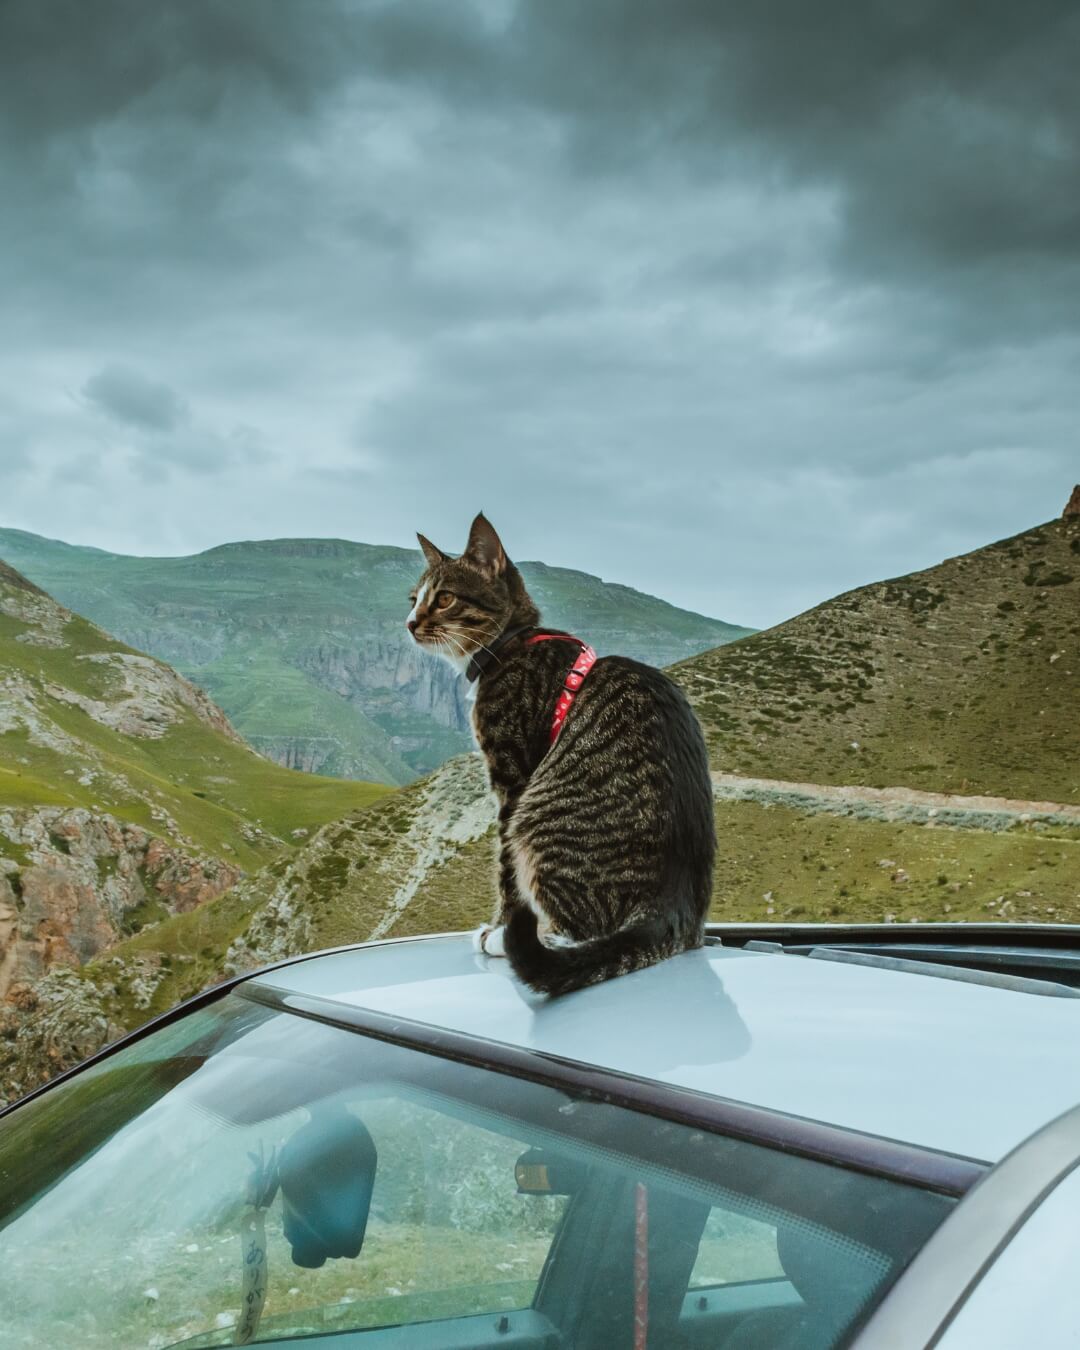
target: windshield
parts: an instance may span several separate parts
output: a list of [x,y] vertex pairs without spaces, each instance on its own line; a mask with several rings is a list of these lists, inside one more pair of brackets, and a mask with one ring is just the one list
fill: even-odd
[[363,1329],[381,1328],[379,1344],[410,1345],[409,1328],[425,1323],[430,1346],[456,1341],[446,1327],[472,1318],[469,1344],[495,1344],[514,1326],[577,1348],[633,1342],[634,1318],[649,1323],[649,1345],[722,1344],[738,1325],[760,1334],[753,1344],[838,1345],[945,1215],[951,1202],[922,1191],[702,1132],[257,1005],[234,993],[140,1040],[0,1120],[0,1249],[5,1347],[137,1350],[268,1342],[313,1334],[354,1345]]

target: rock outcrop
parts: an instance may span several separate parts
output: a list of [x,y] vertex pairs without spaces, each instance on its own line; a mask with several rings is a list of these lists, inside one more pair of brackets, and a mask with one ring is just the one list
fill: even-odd
[[306,650],[297,662],[316,682],[370,714],[375,711],[392,712],[400,719],[419,712],[440,726],[465,734],[470,729],[463,682],[453,668],[419,649],[413,642],[380,635],[361,648],[321,643]]
[[[160,738],[188,710],[213,730],[239,742],[240,738],[220,708],[200,689],[164,663],[136,652],[120,649],[102,631],[94,628],[106,649],[73,654],[75,661],[88,663],[88,681],[101,687],[102,698],[58,681],[42,681],[41,687],[52,698],[80,709],[99,724],[136,737]],[[5,563],[0,563],[0,613],[26,626],[14,639],[27,646],[63,649],[69,645],[66,631],[75,616]],[[101,677],[94,679],[94,667],[101,671]]]
[[124,1032],[124,1027],[110,1021],[103,999],[96,986],[69,969],[57,969],[33,985],[13,985],[5,1002],[0,1005],[0,1108],[75,1065]]
[[5,998],[12,987],[39,979],[57,967],[79,967],[144,924],[175,913],[186,912],[222,894],[243,876],[240,868],[224,860],[193,855],[131,823],[84,808],[45,807],[20,810],[0,809],[0,999]]
[[104,652],[90,654],[77,658],[108,668],[117,675],[120,688],[108,701],[93,698],[56,684],[46,684],[45,689],[52,697],[78,707],[100,724],[133,736],[159,738],[180,719],[183,709],[188,709],[214,730],[235,740],[240,739],[225,715],[204,692],[162,663],[137,653]]
[[1080,484],[1076,484],[1073,489],[1069,499],[1062,513],[1063,518],[1080,516]]
[[[128,648],[57,602],[5,563],[0,562],[0,1098],[23,1092],[98,1048],[111,1030],[143,1019],[169,970],[198,960],[189,949],[166,954],[146,930],[181,919],[231,890],[247,871],[288,852],[313,829],[380,794],[364,783],[334,784],[290,774],[252,752],[207,695],[162,662]],[[204,961],[206,979],[219,969],[222,950]],[[116,956],[112,949],[138,933],[133,950]]]

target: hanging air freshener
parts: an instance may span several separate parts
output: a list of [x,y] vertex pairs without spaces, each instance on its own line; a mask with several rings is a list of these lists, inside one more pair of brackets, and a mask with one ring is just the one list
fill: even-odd
[[247,1206],[242,1217],[240,1232],[243,1256],[241,1312],[233,1333],[233,1345],[247,1345],[257,1334],[265,1300],[267,1285],[267,1259],[265,1226],[266,1212],[278,1191],[278,1175],[276,1150],[271,1151],[270,1159],[265,1159],[261,1142],[258,1154],[250,1153],[252,1168],[247,1181],[246,1196]]

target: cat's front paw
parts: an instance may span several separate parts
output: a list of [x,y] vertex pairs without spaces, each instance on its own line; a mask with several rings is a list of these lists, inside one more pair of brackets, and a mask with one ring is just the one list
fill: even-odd
[[472,941],[474,952],[493,957],[505,957],[504,934],[504,926],[483,925],[472,933]]

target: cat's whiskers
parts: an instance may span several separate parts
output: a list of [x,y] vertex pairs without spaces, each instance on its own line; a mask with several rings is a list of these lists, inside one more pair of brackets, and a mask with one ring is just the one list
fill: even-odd
[[[464,671],[471,655],[455,634],[445,628],[441,630],[442,636],[435,640],[438,653],[459,671]],[[453,648],[448,644],[453,643]]]
[[457,648],[459,654],[463,657],[468,655],[467,650],[461,640],[453,633],[448,630],[444,630],[444,634],[449,641],[453,642]]
[[[444,630],[448,638],[456,644],[463,659],[473,655],[465,645],[462,639],[462,635],[456,634],[448,630]],[[485,650],[491,651],[481,642],[479,645]],[[494,653],[490,653],[494,659],[498,660]]]
[[[480,648],[488,653],[498,664],[502,664],[502,658],[497,655],[484,641],[480,640],[479,643]],[[493,637],[497,636],[498,631],[498,625],[496,624],[491,632],[484,632],[483,636]]]

